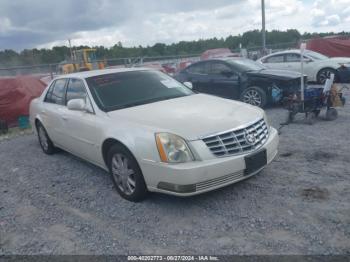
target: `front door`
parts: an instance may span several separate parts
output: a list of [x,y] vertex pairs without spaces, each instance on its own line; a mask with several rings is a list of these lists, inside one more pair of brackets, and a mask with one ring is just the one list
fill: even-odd
[[222,97],[224,98],[235,99],[239,97],[239,77],[228,65],[223,62],[219,61],[212,61],[210,64],[209,77],[209,81],[206,87],[206,93],[207,93]]

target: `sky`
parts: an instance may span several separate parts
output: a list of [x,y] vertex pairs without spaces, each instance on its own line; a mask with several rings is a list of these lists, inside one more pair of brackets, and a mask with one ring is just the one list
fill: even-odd
[[[241,34],[249,30],[261,28],[261,0],[58,0],[0,0],[0,50],[7,49],[22,50],[26,48],[50,48],[56,45],[68,45],[67,39],[72,39],[72,45],[78,45],[101,46],[109,47],[119,42],[124,46],[152,45],[159,42],[168,44],[182,41],[224,37]],[[266,10],[266,29],[271,30],[275,29],[284,30],[292,28],[297,29],[301,32],[331,32],[350,31],[350,0],[265,0]]]

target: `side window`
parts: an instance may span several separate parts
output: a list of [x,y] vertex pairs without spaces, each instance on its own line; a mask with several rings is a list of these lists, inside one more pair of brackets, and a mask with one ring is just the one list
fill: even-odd
[[51,85],[46,96],[45,101],[46,102],[53,103],[61,105],[65,104],[64,103],[64,93],[65,89],[66,79],[58,79]]
[[284,61],[284,55],[276,55],[266,58],[265,62],[268,63],[283,63]]
[[52,103],[52,99],[51,99],[53,87],[54,87],[56,81],[54,81],[50,86],[47,92],[46,96],[44,100],[44,102]]
[[210,75],[211,74],[219,75],[223,73],[221,72],[233,71],[228,66],[223,63],[218,62],[215,62],[211,63]]
[[207,64],[208,63],[199,63],[197,64],[192,65],[186,70],[190,73],[195,74],[206,74],[208,73]]
[[286,61],[287,62],[300,62],[300,56],[301,58],[300,54],[290,53],[288,55],[287,53],[285,57]]
[[70,100],[75,99],[85,99],[87,95],[86,91],[85,86],[82,80],[76,79],[70,79],[67,87],[66,98],[66,105]]
[[63,105],[64,103],[64,97],[65,91],[66,79],[60,79],[56,80],[51,96],[51,102],[59,105]]

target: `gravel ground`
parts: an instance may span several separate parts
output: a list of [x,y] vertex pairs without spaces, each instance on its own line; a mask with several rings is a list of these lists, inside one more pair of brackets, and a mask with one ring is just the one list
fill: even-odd
[[[26,135],[0,141],[0,254],[189,254],[350,254],[350,155],[349,151],[350,105],[339,110],[339,118],[331,123],[320,119],[312,126],[303,124],[301,120],[283,128],[280,138],[280,152],[278,158],[261,173],[252,178],[216,191],[189,198],[178,198],[154,193],[143,203],[131,203],[120,198],[113,187],[109,175],[102,170],[64,152],[49,156],[43,154],[34,135]],[[271,108],[266,111],[275,127],[285,119],[286,113],[282,108]]]

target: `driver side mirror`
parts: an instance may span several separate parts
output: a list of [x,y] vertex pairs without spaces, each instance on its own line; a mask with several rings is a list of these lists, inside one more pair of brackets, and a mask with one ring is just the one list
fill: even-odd
[[306,63],[309,63],[313,61],[313,60],[309,58],[305,58],[302,60]]
[[71,99],[67,104],[67,108],[70,110],[81,111],[85,111],[86,109],[86,104],[84,99]]

